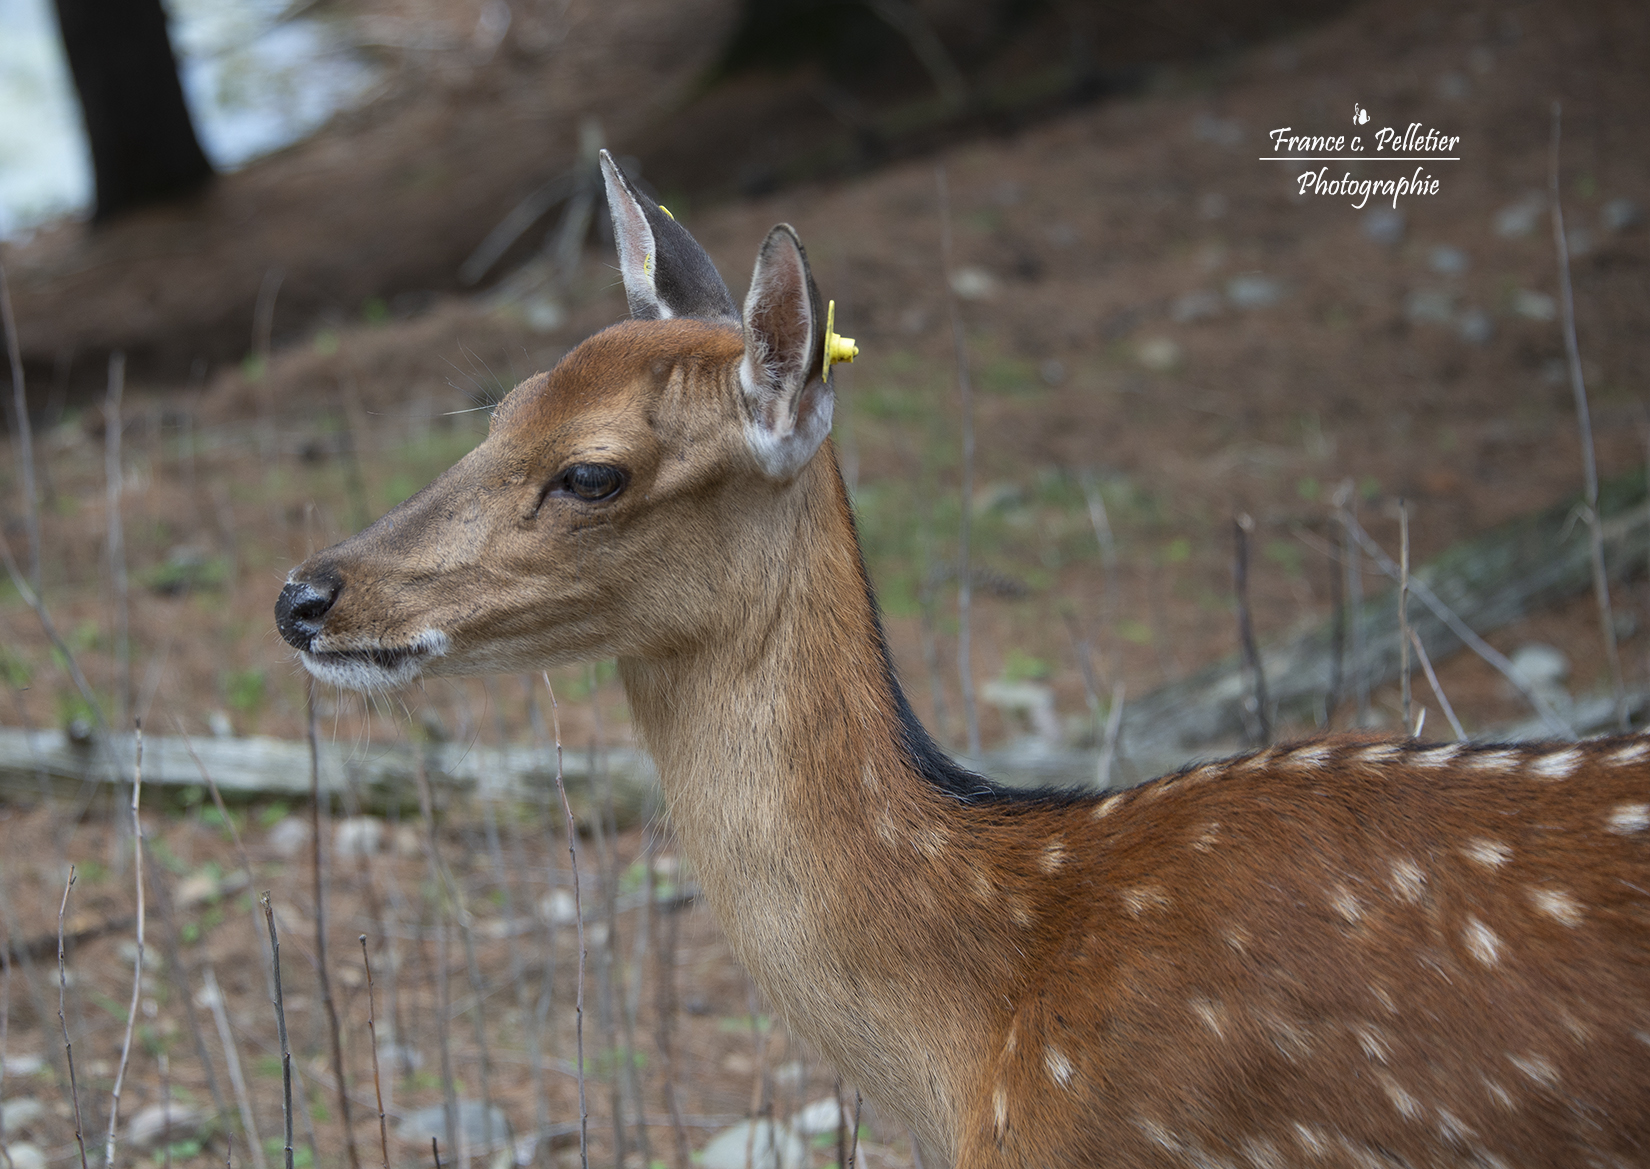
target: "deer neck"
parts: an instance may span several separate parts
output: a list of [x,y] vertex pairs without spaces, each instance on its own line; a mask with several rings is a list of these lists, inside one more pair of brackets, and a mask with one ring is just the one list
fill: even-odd
[[[770,550],[756,591],[742,595],[738,631],[697,652],[661,659],[621,659],[620,669],[637,723],[657,763],[672,822],[735,952],[786,1018],[872,1096],[908,1118],[956,1118],[969,1086],[951,1082],[955,1069],[974,1066],[1004,986],[1023,977],[1018,946],[980,944],[1002,926],[1002,907],[967,895],[992,881],[981,869],[989,844],[964,823],[969,810],[931,781],[911,747],[912,721],[897,690],[864,574],[851,512],[829,449],[806,472],[818,482],[797,484],[787,546]],[[928,1149],[943,1150],[945,1137],[918,1131]],[[980,1009],[958,1011],[957,1000],[973,1000]]]

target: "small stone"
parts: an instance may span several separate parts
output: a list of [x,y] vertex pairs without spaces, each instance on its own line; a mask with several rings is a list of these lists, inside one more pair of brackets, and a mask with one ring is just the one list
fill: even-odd
[[[495,1106],[488,1112],[480,1100],[460,1099],[457,1103],[458,1138],[471,1153],[479,1153],[489,1148],[504,1145],[513,1148],[513,1138],[507,1117],[503,1110]],[[432,1137],[448,1145],[444,1105],[437,1104],[418,1109],[403,1116],[396,1127],[396,1135],[401,1141],[414,1143],[427,1152]]]
[[1141,341],[1137,348],[1137,357],[1141,365],[1155,372],[1167,372],[1179,365],[1182,354],[1180,346],[1171,339],[1163,337],[1153,337]]
[[1492,317],[1481,308],[1473,307],[1464,311],[1458,321],[1459,333],[1463,340],[1476,345],[1485,345],[1494,337],[1494,325]]
[[4,1057],[4,1071],[7,1076],[25,1077],[38,1074],[45,1068],[45,1061],[40,1055],[32,1053],[11,1053]]
[[1366,212],[1362,225],[1365,236],[1378,244],[1389,247],[1395,246],[1402,241],[1407,227],[1407,218],[1403,212],[1389,208],[1375,207]]
[[183,907],[192,907],[219,896],[221,889],[221,876],[210,868],[202,868],[190,874],[180,881],[175,895],[177,903]]
[[571,891],[557,888],[552,890],[540,900],[540,912],[543,919],[554,925],[573,925],[579,920],[575,896]]
[[951,289],[959,298],[967,300],[983,300],[991,298],[996,292],[997,282],[991,273],[980,267],[963,267],[952,273],[950,281]]
[[765,1120],[742,1122],[722,1131],[709,1142],[698,1158],[700,1169],[802,1169],[808,1164],[806,1147],[801,1139],[785,1125]]
[[[157,944],[150,942],[143,947],[143,967],[146,972],[155,972],[164,968],[164,959]],[[120,962],[129,970],[138,958],[138,948],[135,939],[123,939],[117,947],[117,955]]]
[[229,738],[234,736],[234,729],[232,720],[226,711],[217,708],[208,714],[208,724],[211,734],[218,738]]
[[1532,234],[1546,209],[1546,197],[1538,192],[1530,192],[1518,201],[1499,210],[1494,217],[1494,228],[1497,234],[1506,238],[1524,237]]
[[1511,662],[1514,672],[1534,688],[1545,690],[1563,686],[1570,674],[1570,663],[1566,654],[1561,650],[1548,644],[1531,642],[1519,647],[1511,655]]
[[1609,200],[1601,210],[1601,223],[1605,230],[1612,233],[1624,232],[1644,222],[1645,216],[1644,208],[1632,199],[1623,197]]
[[1014,681],[1003,679],[994,679],[984,683],[979,690],[980,699],[1006,712],[1023,715],[1029,722],[1033,731],[1039,738],[1052,742],[1060,742],[1061,728],[1055,709],[1055,697],[1053,689],[1046,684],[1032,681]]
[[1457,247],[1441,245],[1432,249],[1429,255],[1429,264],[1433,271],[1445,275],[1458,275],[1466,272],[1469,266],[1469,261],[1465,252]]
[[10,1160],[10,1169],[47,1169],[48,1161],[45,1152],[37,1145],[27,1142],[14,1142],[7,1145],[6,1150]]
[[284,859],[294,859],[309,845],[311,838],[310,826],[306,820],[293,816],[288,816],[283,818],[270,828],[266,837],[266,845],[273,853]]
[[1514,312],[1529,319],[1539,321],[1551,321],[1555,319],[1557,308],[1555,299],[1546,293],[1530,290],[1519,290],[1514,294],[1513,301]]
[[26,1128],[44,1114],[44,1107],[38,1099],[33,1097],[18,1097],[0,1103],[0,1118],[7,1134]]
[[333,853],[338,860],[358,859],[378,855],[382,850],[386,833],[384,821],[378,817],[368,816],[353,816],[337,821],[334,828]]
[[1405,316],[1410,322],[1433,324],[1449,324],[1454,318],[1455,293],[1444,290],[1415,290],[1405,298]]
[[812,1102],[796,1112],[791,1119],[792,1126],[804,1136],[838,1132],[840,1126],[852,1128],[852,1112],[834,1097],[827,1097]]
[[127,1123],[126,1141],[135,1149],[141,1150],[185,1140],[197,1135],[205,1125],[208,1116],[199,1109],[174,1100],[170,1105],[160,1103],[146,1106],[133,1115]]
[[425,835],[416,826],[403,823],[395,826],[392,836],[392,848],[396,856],[409,859],[418,857],[423,854]]
[[1178,297],[1171,308],[1171,318],[1177,323],[1189,323],[1216,318],[1224,312],[1224,302],[1218,294],[1209,290],[1196,290]]
[[1255,309],[1273,305],[1282,298],[1283,288],[1279,281],[1260,273],[1245,273],[1234,277],[1227,282],[1226,291],[1227,298],[1235,307],[1243,309]]

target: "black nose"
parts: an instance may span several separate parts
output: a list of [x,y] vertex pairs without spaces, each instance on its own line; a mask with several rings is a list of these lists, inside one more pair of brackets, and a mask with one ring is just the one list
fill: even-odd
[[333,571],[323,570],[309,579],[291,580],[283,587],[276,601],[275,614],[278,631],[288,643],[299,650],[308,650],[343,587],[342,579]]

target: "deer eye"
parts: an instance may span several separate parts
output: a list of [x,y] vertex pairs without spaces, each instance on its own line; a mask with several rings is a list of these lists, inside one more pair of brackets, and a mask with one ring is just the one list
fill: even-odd
[[575,496],[588,502],[602,501],[617,495],[626,484],[626,475],[617,467],[601,464],[577,464],[568,469],[564,477],[565,489]]

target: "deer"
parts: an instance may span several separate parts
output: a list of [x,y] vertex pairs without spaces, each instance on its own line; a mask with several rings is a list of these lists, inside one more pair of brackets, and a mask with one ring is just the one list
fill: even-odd
[[315,679],[365,691],[399,687],[419,677],[535,670],[614,658],[637,730],[656,763],[667,816],[735,955],[789,1025],[912,1135],[923,1164],[961,1167],[1650,1166],[1650,738],[1489,745],[1343,735],[1268,747],[1117,791],[1014,791],[965,769],[940,749],[914,714],[897,678],[832,442],[833,358],[842,359],[797,232],[781,223],[762,241],[741,307],[691,234],[603,154],[601,163],[630,317],[590,337],[499,402],[481,444],[414,497],[291,571],[275,605],[277,628]]

